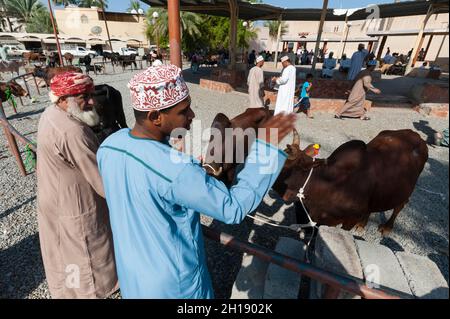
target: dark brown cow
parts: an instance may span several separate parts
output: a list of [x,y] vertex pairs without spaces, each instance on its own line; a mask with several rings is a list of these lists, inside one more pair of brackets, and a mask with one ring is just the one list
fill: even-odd
[[[233,152],[233,163],[225,163],[225,129],[230,128],[234,129],[239,128],[245,130],[250,128],[255,130],[262,125],[274,114],[266,108],[249,108],[243,113],[229,121],[227,116],[221,113],[218,114],[213,121],[212,128],[218,129],[221,133],[222,140],[221,143],[213,142],[213,136],[211,136],[210,142],[204,161],[204,168],[206,169],[207,173],[221,180],[226,184],[230,186],[234,178],[235,172],[237,166],[236,161],[237,152],[236,151],[238,143],[244,143],[244,157],[247,157],[248,143],[248,136],[244,136],[242,141],[242,139],[233,135],[233,145],[229,147]],[[215,150],[215,145],[222,145],[222,157],[221,162],[215,162],[213,158],[217,150]]]
[[8,101],[7,100],[6,90],[10,89],[12,94],[17,97],[24,97],[28,96],[28,92],[20,85],[15,81],[11,81],[9,82],[0,82],[0,97],[2,102]]
[[46,56],[45,55],[41,53],[25,52],[22,55],[23,59],[29,64],[32,61],[44,61],[46,60]]
[[57,67],[53,68],[49,67],[43,68],[36,66],[34,71],[33,74],[37,77],[44,79],[47,85],[50,85],[50,82],[53,77],[58,74],[70,71],[81,73],[83,73],[81,69],[81,68],[73,66]]
[[[399,213],[408,202],[428,158],[428,149],[424,140],[416,133],[411,130],[401,130],[397,131],[383,131],[368,144],[361,141],[351,141],[342,145],[328,158],[315,161],[299,148],[299,139],[297,134],[292,145],[288,145],[286,152],[290,156],[273,188],[287,202],[298,201],[298,195],[300,188],[304,187],[304,203],[313,221],[321,225],[334,226],[342,224],[343,229],[349,230],[356,226],[359,230],[364,229],[371,213],[387,211],[393,209],[393,214],[385,224],[379,226],[379,230],[384,236],[392,230],[396,218]],[[304,186],[312,167],[314,169],[308,184]],[[297,205],[297,209],[302,208]]]
[[66,61],[69,65],[72,65],[73,63],[74,55],[68,52],[66,52],[63,56]]

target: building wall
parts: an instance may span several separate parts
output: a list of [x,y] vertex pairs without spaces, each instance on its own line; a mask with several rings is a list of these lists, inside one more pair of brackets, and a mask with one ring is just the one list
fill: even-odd
[[[55,10],[55,16],[61,36],[66,37],[94,38],[107,39],[107,33],[102,14],[95,8],[76,8],[67,7],[67,8]],[[145,45],[149,43],[145,36],[146,21],[143,16],[128,14],[106,12],[108,22],[108,26],[111,39],[117,39],[126,42],[132,39],[138,40]]]
[[[367,31],[376,30],[417,30],[420,26],[425,16],[419,16],[401,17],[389,19],[381,19],[370,21],[352,21],[348,35],[348,39],[366,37]],[[284,37],[288,38],[292,37],[299,38],[299,33],[307,33],[309,37],[316,37],[319,25],[319,21],[287,21],[288,30]],[[383,54],[383,56],[389,46],[392,52],[398,52],[405,55],[414,45],[416,40],[416,36],[392,36],[387,39]],[[448,36],[434,36],[426,60],[435,61],[439,54],[439,58],[449,58],[449,43]],[[276,43],[276,39],[271,39],[268,32],[268,28],[261,25],[257,27],[258,38],[252,42],[252,49],[260,51],[264,50],[275,51]],[[324,32],[322,38],[339,38],[344,37],[345,21],[338,22],[326,21],[324,25]],[[449,14],[439,14],[431,17],[427,24],[426,29],[443,29],[447,28],[449,21]],[[328,52],[333,51],[337,56],[342,49],[340,42],[330,42],[327,44]],[[348,42],[345,47],[345,54],[351,55],[356,51],[358,44]],[[309,50],[314,49],[316,43],[308,42],[306,48]],[[425,49],[430,37],[426,36],[423,46]],[[297,50],[297,43],[294,43],[294,50]],[[377,50],[377,44],[375,44],[373,49]],[[282,43],[278,49],[282,51]]]

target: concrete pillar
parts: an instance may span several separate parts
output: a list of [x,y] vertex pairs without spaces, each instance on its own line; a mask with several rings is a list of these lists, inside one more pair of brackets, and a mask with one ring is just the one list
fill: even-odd
[[384,47],[386,43],[387,39],[387,36],[383,36],[381,43],[378,50],[377,56],[377,60],[381,59],[383,53]]
[[425,60],[427,55],[433,39],[433,35],[430,35],[427,46],[425,50],[424,59]]
[[170,60],[171,64],[175,65],[182,68],[181,51],[181,39],[180,16],[180,5],[179,0],[168,0],[168,15],[169,33],[170,55]]
[[433,5],[430,5],[427,13],[421,25],[419,33],[416,39],[416,42],[410,59],[407,66],[405,74],[407,74],[411,71],[415,64],[416,63],[419,51],[423,42],[424,34],[424,30],[429,19],[433,13]]
[[282,15],[280,15],[278,20],[279,24],[277,37],[277,41],[275,53],[275,61],[274,59],[275,65],[275,69],[277,68],[278,60],[278,53],[280,40],[281,36],[282,22]]

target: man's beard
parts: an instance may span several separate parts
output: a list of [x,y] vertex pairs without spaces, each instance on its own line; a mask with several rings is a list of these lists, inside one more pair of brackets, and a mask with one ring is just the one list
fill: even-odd
[[100,122],[100,117],[94,107],[92,110],[86,111],[82,111],[78,105],[73,98],[69,98],[68,101],[68,105],[67,112],[80,121],[86,124],[91,127],[93,127],[99,124]]

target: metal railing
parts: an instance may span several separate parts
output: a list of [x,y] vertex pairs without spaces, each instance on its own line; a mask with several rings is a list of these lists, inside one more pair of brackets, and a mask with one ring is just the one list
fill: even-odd
[[18,148],[16,139],[22,143],[29,146],[30,149],[34,152],[36,152],[36,146],[28,139],[16,130],[8,121],[5,114],[2,101],[0,99],[0,124],[6,137],[9,147],[16,160],[18,167],[23,177],[27,175],[26,169],[21,156]]
[[382,289],[369,288],[364,281],[358,278],[333,273],[312,265],[281,254],[249,242],[244,242],[232,236],[225,233],[215,231],[206,226],[202,225],[203,233],[206,237],[232,249],[247,253],[255,256],[267,262],[272,263],[284,268],[318,281],[326,285],[324,299],[336,299],[341,290],[360,296],[365,299],[411,299],[412,296],[396,290],[386,287],[382,287]]

